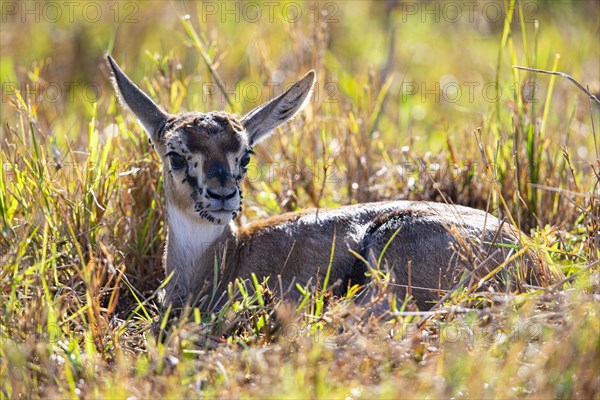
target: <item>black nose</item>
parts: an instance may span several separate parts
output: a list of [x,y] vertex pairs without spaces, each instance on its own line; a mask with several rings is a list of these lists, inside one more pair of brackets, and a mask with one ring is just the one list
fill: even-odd
[[206,178],[211,179],[218,181],[221,186],[225,186],[228,180],[232,178],[232,175],[225,166],[224,164],[218,161],[215,161],[210,164],[206,171]]
[[214,199],[224,201],[228,200],[232,198],[236,195],[237,191],[237,188],[234,188],[219,187],[217,188],[206,189],[206,192],[209,197]]

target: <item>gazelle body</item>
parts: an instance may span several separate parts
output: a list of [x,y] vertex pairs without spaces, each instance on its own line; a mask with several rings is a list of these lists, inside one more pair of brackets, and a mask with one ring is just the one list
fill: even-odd
[[[382,266],[391,272],[398,297],[402,299],[408,288],[420,308],[428,308],[444,291],[453,287],[464,273],[484,262],[482,271],[488,271],[504,262],[511,249],[496,244],[518,243],[521,233],[487,213],[475,209],[438,203],[402,201],[369,203],[326,210],[319,209],[281,215],[237,228],[232,222],[241,207],[243,197],[241,186],[254,145],[269,135],[274,129],[292,118],[308,101],[316,76],[312,70],[285,93],[253,110],[240,120],[225,112],[191,113],[172,115],[164,112],[126,76],[109,55],[109,60],[121,98],[143,125],[162,160],[167,213],[168,237],[164,263],[169,280],[166,286],[167,300],[177,304],[224,292],[228,283],[238,278],[249,278],[253,272],[260,278],[267,277],[272,288],[294,297],[294,283],[321,285],[329,268],[331,283],[336,283],[336,294],[343,294],[349,285],[369,283],[369,267]],[[533,253],[527,253],[519,266],[521,275],[535,281],[541,277],[544,267]]]

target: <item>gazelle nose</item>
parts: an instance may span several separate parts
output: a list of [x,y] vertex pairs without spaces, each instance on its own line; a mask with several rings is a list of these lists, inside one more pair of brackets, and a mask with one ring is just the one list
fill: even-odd
[[[214,186],[220,185],[221,186],[228,186],[228,181],[233,179],[233,176],[226,166],[222,163],[218,161],[215,161],[210,164],[206,170],[206,175],[207,179],[214,181]],[[217,192],[214,189],[213,192]]]
[[237,191],[236,187],[231,188],[223,187],[219,187],[217,188],[206,189],[206,192],[209,197],[214,199],[224,201],[228,200],[232,198],[236,195]]

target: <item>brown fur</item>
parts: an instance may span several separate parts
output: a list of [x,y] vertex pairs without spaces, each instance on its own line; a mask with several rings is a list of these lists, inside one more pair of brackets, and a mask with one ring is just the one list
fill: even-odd
[[[337,285],[334,293],[343,294],[349,285],[369,283],[364,273],[376,265],[368,265],[351,254],[349,248],[368,260],[377,260],[394,232],[399,231],[382,258],[381,268],[392,271],[393,291],[403,300],[408,288],[408,265],[411,267],[411,293],[420,309],[426,309],[457,283],[460,277],[495,252],[494,256],[475,278],[475,283],[485,273],[504,261],[510,249],[498,245],[518,242],[517,232],[506,224],[502,228],[496,218],[483,212],[466,207],[424,202],[397,201],[350,206],[329,210],[313,210],[287,214],[251,224],[238,230],[227,230],[216,242],[199,266],[204,266],[194,287],[190,288],[191,294],[207,293],[212,286],[212,267],[216,255],[220,269],[219,293],[235,278],[249,278],[253,272],[260,278],[269,277],[271,287],[278,292],[282,291],[292,298],[299,294],[295,290],[287,291],[297,283],[303,286],[310,282],[315,286],[321,285],[328,268],[332,247],[334,252],[329,281]],[[528,283],[543,284],[543,277],[540,272],[540,258],[531,251],[521,261],[509,264],[504,275],[510,283],[507,289],[515,289],[516,267],[525,269]],[[497,235],[496,245],[482,244],[492,242]]]

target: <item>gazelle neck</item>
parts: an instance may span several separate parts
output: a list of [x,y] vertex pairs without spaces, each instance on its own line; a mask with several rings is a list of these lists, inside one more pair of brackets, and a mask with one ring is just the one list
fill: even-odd
[[233,232],[230,224],[218,225],[207,222],[203,223],[183,212],[177,207],[167,202],[168,241],[166,253],[166,268],[167,276],[176,271],[168,285],[178,287],[177,292],[186,293],[204,279],[212,280],[213,272],[213,265],[211,261],[214,257],[211,250],[215,248],[215,244],[228,238]]

